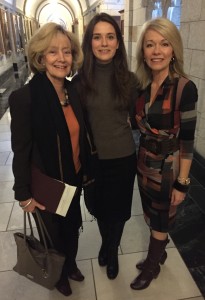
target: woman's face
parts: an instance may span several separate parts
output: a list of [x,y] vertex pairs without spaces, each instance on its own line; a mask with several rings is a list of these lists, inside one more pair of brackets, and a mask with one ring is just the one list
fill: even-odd
[[111,62],[113,58],[115,55],[117,48],[118,50],[119,43],[117,39],[116,32],[113,26],[109,23],[100,21],[95,26],[93,31],[92,44],[92,49],[93,53],[96,58],[100,63],[105,64]]
[[64,81],[64,78],[70,73],[72,65],[72,56],[71,45],[70,41],[67,36],[62,33],[58,32],[53,38],[49,46],[46,51],[45,51],[42,59],[42,63],[44,64],[46,71],[46,73],[48,77],[51,81],[53,83],[57,80]]
[[173,56],[173,49],[171,45],[168,40],[167,40],[160,34],[156,31],[151,29],[146,32],[144,40],[143,45],[144,58],[149,68],[152,70],[153,74],[158,73],[164,73],[166,77],[167,76],[169,72],[169,68],[170,62]]

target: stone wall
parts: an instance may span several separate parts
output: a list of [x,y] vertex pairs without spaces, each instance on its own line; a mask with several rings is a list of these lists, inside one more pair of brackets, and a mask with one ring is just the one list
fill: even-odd
[[86,26],[95,14],[98,13],[104,12],[113,16],[119,16],[120,18],[120,11],[124,9],[124,2],[126,2],[126,0],[105,0],[103,1],[96,1],[90,8],[86,13],[84,16],[84,27],[86,27]]
[[126,0],[125,4],[124,19],[124,39],[127,52],[128,56],[129,65],[131,70],[134,71],[136,66],[136,60],[135,56],[136,50],[136,44],[139,32],[141,27],[146,20],[146,15],[147,11],[148,1],[142,0]]
[[197,121],[196,136],[195,149],[201,156],[205,158],[205,40],[204,36],[205,28],[205,0],[182,0],[181,21],[181,25],[180,30],[182,35],[184,46],[184,52],[185,70],[190,76],[197,86],[199,96],[197,108]]

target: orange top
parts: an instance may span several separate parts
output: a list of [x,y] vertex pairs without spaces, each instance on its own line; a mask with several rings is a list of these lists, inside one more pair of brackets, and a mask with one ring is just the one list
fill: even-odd
[[79,145],[79,135],[80,129],[79,124],[74,113],[72,108],[71,105],[69,105],[65,107],[62,107],[68,127],[70,134],[72,147],[73,155],[73,159],[75,167],[76,172],[77,174],[80,169],[81,165],[79,157],[80,150]]

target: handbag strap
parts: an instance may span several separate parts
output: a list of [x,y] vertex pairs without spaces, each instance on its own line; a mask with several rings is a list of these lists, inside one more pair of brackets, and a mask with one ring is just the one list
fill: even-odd
[[[34,237],[33,229],[31,221],[30,214],[27,215],[28,217],[29,225],[31,233],[30,235],[33,237]],[[26,213],[26,212],[24,212],[24,240],[26,236]]]
[[38,209],[35,209],[35,211],[38,221],[40,229],[42,236],[45,241],[46,246],[47,245],[45,236],[46,236],[50,244],[51,248],[54,248],[54,246],[51,238],[46,227],[44,222],[43,221]]
[[[35,211],[37,218],[37,219],[39,226],[40,233],[42,237],[45,250],[46,253],[48,253],[48,247],[47,243],[46,238],[47,237],[50,244],[51,248],[54,248],[54,246],[50,236],[44,223],[42,219],[38,210],[37,208]],[[28,212],[24,212],[24,240],[26,243],[26,215],[28,218],[29,225],[31,232],[31,236],[34,237],[33,228],[31,221],[30,213]]]

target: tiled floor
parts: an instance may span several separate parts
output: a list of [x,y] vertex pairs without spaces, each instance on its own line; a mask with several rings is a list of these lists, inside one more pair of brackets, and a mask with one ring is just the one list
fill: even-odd
[[[168,259],[163,267],[159,277],[151,283],[150,287],[142,291],[134,291],[128,286],[137,273],[135,266],[136,262],[146,255],[149,236],[149,231],[145,224],[143,219],[138,190],[136,183],[133,198],[132,217],[126,224],[119,251],[119,257],[120,271],[118,277],[114,280],[107,279],[105,268],[98,266],[97,257],[100,245],[100,238],[96,223],[85,209],[82,198],[83,230],[80,236],[78,258],[78,265],[85,277],[85,281],[81,283],[70,281],[73,293],[69,298],[71,300],[130,300],[134,299],[143,300],[179,300],[186,299],[199,300],[203,299],[202,295],[191,276],[180,255],[173,242],[169,243],[167,251],[168,253]],[[17,203],[13,198],[12,186],[13,182],[13,178],[11,166],[12,160],[12,154],[10,144],[10,116],[8,110],[0,120],[0,300],[56,300],[65,299],[65,297],[59,294],[56,290],[50,291],[29,281],[16,273],[12,269],[16,261],[16,247],[13,235],[15,231],[23,230],[23,214]]]

